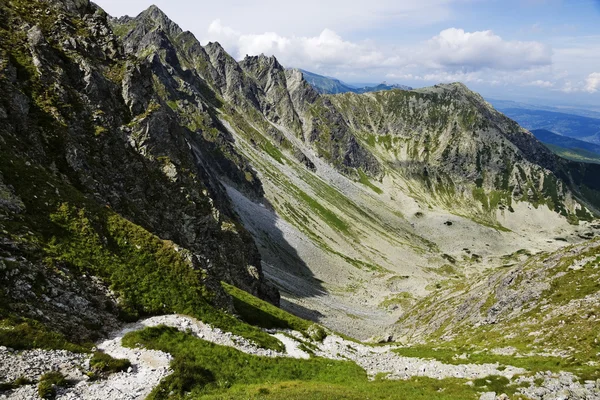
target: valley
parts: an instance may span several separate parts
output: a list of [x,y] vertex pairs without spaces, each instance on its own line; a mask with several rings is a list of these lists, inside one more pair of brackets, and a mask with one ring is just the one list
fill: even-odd
[[275,57],[262,55],[236,60],[216,41],[203,45],[154,5],[135,17],[113,18],[89,0],[0,1],[0,330],[0,399],[272,398],[363,398],[369,392],[379,397],[503,399],[600,398],[598,316],[599,296],[600,165],[558,157],[527,131],[460,82],[416,89],[401,87],[327,94],[311,85],[302,70],[284,68]]

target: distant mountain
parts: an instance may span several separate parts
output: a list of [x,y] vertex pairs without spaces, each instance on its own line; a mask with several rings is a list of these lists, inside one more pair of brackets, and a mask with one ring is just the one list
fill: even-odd
[[569,149],[575,149],[584,150],[595,154],[600,156],[600,145],[598,145],[566,136],[560,135],[550,131],[542,129],[538,129],[531,131],[537,139],[545,144],[549,144]]
[[304,79],[320,93],[323,94],[358,93],[365,93],[386,90],[398,89],[407,90],[412,90],[412,88],[404,85],[400,85],[396,84],[388,85],[384,83],[378,85],[358,87],[354,85],[343,82],[336,78],[323,76],[305,70],[299,69],[299,70],[303,75]]
[[600,164],[600,155],[596,154],[596,153],[581,149],[572,149],[546,143],[543,144],[554,153],[559,156],[565,159],[575,161],[581,162],[588,163]]
[[[533,130],[542,129],[557,133],[561,135],[581,140],[586,142],[600,144],[600,114],[589,111],[588,115],[594,115],[598,114],[598,118],[593,118],[569,113],[535,109],[505,107],[507,102],[493,103],[493,106],[504,114],[517,122],[526,129]],[[521,103],[515,103],[511,105],[520,104]]]
[[374,86],[365,87],[358,89],[355,90],[356,93],[364,93],[395,89],[408,90],[412,90],[412,88],[408,86],[404,85],[396,84],[388,85],[384,83]]
[[514,109],[537,110],[554,112],[592,118],[600,119],[600,112],[590,109],[585,109],[573,107],[561,106],[549,106],[525,103],[508,100],[500,100],[488,98],[486,100],[494,106],[497,110]]
[[351,92],[355,92],[357,89],[335,78],[319,75],[305,70],[299,69],[303,75],[304,79],[320,93],[325,94],[334,94]]
[[595,144],[556,134],[546,130],[533,130],[532,132],[536,138],[542,142],[552,151],[556,154],[564,158],[576,161],[598,163],[600,163],[600,145]]

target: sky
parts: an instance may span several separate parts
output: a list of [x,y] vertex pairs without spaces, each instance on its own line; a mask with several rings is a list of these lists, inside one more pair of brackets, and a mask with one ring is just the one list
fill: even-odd
[[275,55],[284,67],[297,67],[352,83],[396,83],[419,87],[445,82],[460,81],[487,97],[549,105],[578,106],[600,110],[600,0],[304,0],[300,2],[287,2],[279,0],[226,0],[203,2],[184,0],[95,0],[111,16],[136,15],[154,3],[184,30],[190,30],[202,44],[217,40],[236,60],[248,55]]

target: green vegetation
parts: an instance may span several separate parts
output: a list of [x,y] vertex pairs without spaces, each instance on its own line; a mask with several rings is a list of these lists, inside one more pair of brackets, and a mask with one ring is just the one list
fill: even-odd
[[34,382],[24,377],[20,377],[11,382],[8,382],[0,383],[0,392],[12,390],[19,388],[21,386],[33,384]]
[[[255,341],[260,345],[275,349],[281,349],[282,345],[278,340],[256,328],[243,323],[235,318],[217,310],[211,305],[212,295],[203,285],[204,277],[200,271],[193,269],[182,253],[175,250],[173,244],[167,241],[163,241],[136,225],[113,213],[107,212],[96,215],[63,203],[57,211],[51,215],[51,220],[69,233],[64,236],[56,236],[50,241],[48,252],[53,259],[68,264],[84,273],[92,273],[105,279],[122,298],[123,310],[126,315],[135,318],[140,315],[162,314],[174,311],[193,316],[226,330]],[[108,238],[108,244],[103,244],[102,237]]]
[[113,373],[125,371],[132,365],[128,359],[116,359],[108,354],[101,352],[95,352],[90,361],[90,367],[93,372],[108,373]]
[[509,379],[503,376],[492,375],[484,378],[475,379],[473,382],[475,387],[483,389],[487,391],[491,391],[497,393],[503,393],[508,394],[512,396],[516,392],[516,387],[509,387]]
[[[277,339],[262,331],[216,309],[212,302],[213,295],[204,286],[202,273],[192,268],[185,251],[177,251],[172,242],[162,240],[108,209],[98,207],[76,190],[39,168],[29,165],[16,157],[0,157],[0,170],[6,182],[10,183],[25,201],[26,211],[12,229],[14,233],[21,231],[36,233],[30,240],[43,249],[42,255],[36,256],[49,266],[59,265],[67,267],[75,273],[95,275],[107,282],[120,297],[121,317],[126,320],[135,320],[141,316],[174,312],[190,315],[221,328],[254,341],[261,346],[278,350],[284,347]],[[0,343],[17,348],[34,344],[38,347],[61,348],[72,347],[63,336],[45,329],[41,324],[28,320],[12,322],[5,320],[4,325],[11,326],[11,330],[0,330]],[[16,329],[21,335],[14,335]],[[0,313],[0,317],[9,317]]]
[[[497,363],[522,367],[532,372],[545,371],[569,371],[583,380],[600,378],[600,373],[596,365],[600,348],[600,337],[596,315],[600,315],[600,305],[585,300],[600,290],[598,265],[600,261],[598,242],[587,242],[586,246],[578,245],[560,250],[559,257],[543,253],[533,256],[525,249],[503,257],[504,261],[517,260],[521,257],[530,257],[521,269],[511,270],[519,272],[513,275],[510,290],[523,291],[531,280],[548,282],[549,287],[541,293],[539,299],[532,302],[518,315],[508,316],[505,311],[497,323],[473,326],[468,323],[457,323],[448,318],[439,329],[428,335],[426,345],[397,350],[403,355],[434,358],[447,363]],[[453,300],[448,298],[449,292],[445,291],[439,296],[431,295],[410,312],[414,315],[422,315],[415,324],[428,324],[435,315],[442,314],[451,307],[459,308],[470,292],[464,292]],[[484,296],[478,311],[485,314],[489,308],[500,301],[496,296],[497,291],[493,286],[490,291]],[[522,356],[495,355],[488,349],[512,347]],[[565,356],[557,357],[545,356],[549,349],[564,352]],[[439,339],[443,333],[445,338],[442,343]],[[408,321],[405,315],[400,323]],[[507,337],[506,331],[514,332]],[[450,333],[453,340],[447,339]],[[464,358],[455,358],[463,354]],[[452,291],[459,293],[461,289]]]
[[415,301],[414,297],[410,293],[406,292],[403,292],[390,296],[389,296],[383,301],[379,305],[380,308],[389,308],[395,306],[401,307],[405,309],[413,305]]
[[242,290],[223,282],[222,284],[227,293],[231,295],[233,300],[234,306],[241,319],[249,324],[268,329],[292,329],[306,334],[313,323],[295,316]]
[[61,334],[50,330],[38,321],[6,315],[8,313],[0,311],[0,344],[17,350],[21,350],[38,348],[50,350],[57,349],[64,349],[75,352],[87,352],[92,347],[92,343],[82,344],[74,344],[70,342]]
[[343,232],[347,232],[349,228],[348,224],[343,221],[332,211],[326,208],[319,203],[303,191],[297,188],[297,195],[315,212],[333,229],[337,231]]
[[178,105],[176,101],[171,100],[167,100],[166,102],[169,107],[170,108],[174,111],[177,111],[178,109]]
[[364,185],[368,187],[378,194],[382,194],[383,192],[380,188],[376,186],[372,183],[371,182],[366,174],[360,169],[358,169],[359,178],[359,182]]
[[[552,371],[556,372],[567,368],[572,365],[563,358],[559,357],[532,356],[518,357],[510,355],[498,355],[488,352],[480,350],[478,347],[469,345],[460,345],[449,342],[443,346],[423,345],[399,348],[392,350],[398,354],[407,357],[415,357],[429,359],[434,359],[444,363],[457,365],[464,364],[492,364],[509,365],[526,369],[531,372],[546,371]],[[467,357],[457,357],[464,354]]]
[[574,161],[581,162],[600,164],[600,155],[588,150],[582,149],[575,149],[562,147],[554,145],[547,143],[543,144],[554,153],[559,156],[566,159]]
[[276,147],[269,141],[267,140],[266,139],[262,145],[263,150],[279,163],[279,164],[283,164],[284,157],[280,150]]
[[425,378],[416,378],[406,381],[368,380],[364,370],[352,362],[313,358],[306,360],[261,357],[248,355],[234,349],[213,344],[180,332],[173,328],[161,326],[127,334],[123,340],[124,345],[132,347],[142,345],[147,348],[169,352],[174,358],[171,367],[175,372],[163,380],[157,388],[150,394],[149,399],[178,399],[183,398],[226,399],[330,399],[334,398],[355,399],[385,399],[394,398],[427,399],[434,398],[443,400],[456,399],[478,399],[477,389],[464,384],[465,380],[453,379],[438,380]]
[[122,24],[114,24],[110,27],[112,28],[114,34],[119,37],[122,38],[132,30],[135,28],[135,23],[136,22],[132,21],[131,22]]
[[54,399],[56,395],[56,387],[58,386],[63,387],[67,385],[67,382],[63,374],[59,372],[49,372],[43,375],[42,375],[38,384],[38,395],[43,399]]

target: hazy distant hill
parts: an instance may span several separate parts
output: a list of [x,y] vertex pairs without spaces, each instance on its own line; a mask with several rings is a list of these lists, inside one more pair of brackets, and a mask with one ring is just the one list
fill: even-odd
[[586,142],[600,144],[600,113],[584,110],[579,110],[559,111],[560,109],[548,107],[545,108],[521,103],[491,100],[494,107],[509,117],[513,119],[526,129],[533,130],[541,129],[549,131],[565,136],[578,139]]
[[509,100],[500,100],[488,98],[486,100],[494,106],[497,110],[514,109],[539,110],[574,115],[591,118],[600,119],[600,112],[593,109],[586,109],[574,107],[562,106],[547,106],[543,105],[518,102]]
[[300,70],[303,75],[305,80],[319,92],[323,94],[336,94],[341,93],[354,92],[356,89],[345,83],[337,79],[316,74],[304,70]]
[[566,136],[558,135],[552,132],[545,130],[533,130],[532,132],[536,138],[542,142],[551,150],[556,154],[564,158],[576,161],[598,163],[600,163],[600,145],[595,144],[571,138]]
[[304,79],[320,93],[324,94],[355,93],[365,93],[386,90],[399,89],[406,90],[410,90],[413,88],[403,85],[396,84],[388,85],[384,83],[378,85],[359,87],[343,82],[336,78],[323,76],[304,70],[300,69],[303,75]]

